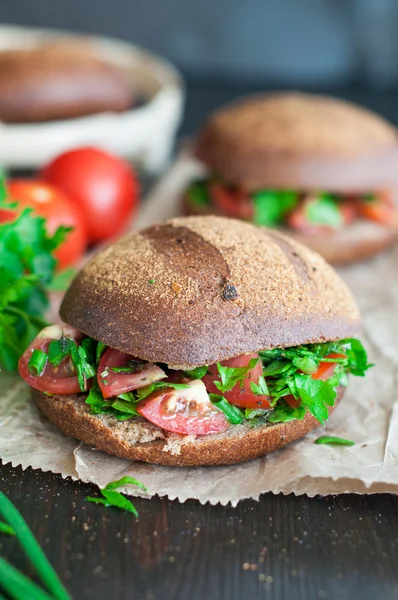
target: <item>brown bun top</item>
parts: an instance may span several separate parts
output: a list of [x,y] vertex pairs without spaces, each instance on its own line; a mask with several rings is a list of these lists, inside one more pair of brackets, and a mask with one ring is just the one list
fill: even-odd
[[[265,187],[290,187],[340,189],[372,188],[392,182],[398,185],[398,176],[396,166],[398,159],[398,138],[395,128],[381,117],[363,108],[335,98],[297,93],[276,93],[267,95],[260,95],[241,100],[221,109],[210,117],[198,137],[196,153],[212,170],[231,182],[241,184],[249,189]],[[369,172],[369,166],[373,166],[377,172]]]
[[340,339],[355,334],[359,324],[359,315],[354,300],[344,284],[334,271],[320,256],[280,233],[239,221],[216,217],[186,217],[172,220],[129,235],[95,256],[75,278],[65,296],[60,312],[63,320],[86,334],[115,348],[145,360],[165,363],[175,368],[208,364],[253,351]]
[[121,111],[130,108],[133,102],[132,91],[122,72],[115,66],[100,59],[93,55],[89,45],[81,43],[76,45],[64,42],[55,42],[28,49],[5,50],[0,52],[0,120],[6,122],[36,122],[76,117],[106,111]]

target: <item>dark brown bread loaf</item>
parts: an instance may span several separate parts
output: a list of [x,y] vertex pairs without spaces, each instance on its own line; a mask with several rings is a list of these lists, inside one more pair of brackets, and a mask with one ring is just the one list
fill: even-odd
[[175,368],[207,364],[260,349],[289,346],[339,339],[354,335],[359,326],[359,315],[353,298],[340,278],[319,256],[295,241],[277,232],[239,221],[216,217],[187,217],[173,220],[130,235],[96,255],[75,278],[66,294],[60,310],[61,319],[86,334],[115,348],[145,360],[165,363]]
[[196,151],[199,158],[213,171],[228,181],[238,184],[249,190],[264,188],[301,189],[321,189],[329,191],[370,191],[382,187],[398,185],[398,138],[395,128],[381,117],[361,107],[331,97],[294,93],[275,93],[267,95],[260,95],[241,100],[221,109],[210,117],[199,134]]
[[[91,415],[83,396],[49,396],[32,389],[33,396],[39,407],[52,423],[66,434],[76,438],[97,449],[124,458],[171,466],[190,466],[234,464],[258,457],[278,449],[300,438],[313,429],[320,426],[319,422],[309,414],[301,421],[251,427],[247,425],[231,426],[225,433],[198,437],[169,434],[143,419],[137,418],[122,422],[109,415]],[[339,388],[338,400],[343,396],[344,388]]]
[[0,52],[0,121],[13,123],[38,122],[76,117],[108,111],[118,112],[129,109],[133,103],[133,95],[129,85],[118,68],[93,56],[87,46],[83,45],[76,47],[62,43],[45,45],[30,49],[12,50]]

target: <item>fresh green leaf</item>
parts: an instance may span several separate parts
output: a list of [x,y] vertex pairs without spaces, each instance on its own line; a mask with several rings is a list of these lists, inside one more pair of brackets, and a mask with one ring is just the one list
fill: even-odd
[[328,195],[323,195],[312,201],[310,201],[306,207],[306,216],[310,222],[319,225],[324,225],[336,229],[340,228],[344,223],[344,218],[339,206],[339,202],[335,197]]
[[269,391],[264,377],[263,375],[259,377],[258,384],[254,383],[256,382],[251,382],[250,385],[251,391],[256,395],[269,395]]
[[315,440],[314,444],[327,444],[336,445],[351,446],[355,445],[355,442],[353,441],[338,437],[325,435],[321,436]]
[[245,408],[244,413],[245,419],[249,420],[253,420],[257,419],[262,421],[266,420],[271,413],[272,411],[269,409],[253,408],[255,409],[249,408]]
[[196,206],[205,207],[211,205],[211,200],[210,195],[208,190],[208,186],[209,180],[204,179],[192,182],[186,191],[186,196],[189,201]]
[[264,366],[263,371],[263,376],[265,377],[272,376],[283,373],[291,368],[291,362],[286,360],[274,360]]
[[127,402],[136,403],[137,401],[137,400],[132,392],[125,392],[127,393],[122,393],[117,396],[118,398]]
[[100,361],[103,354],[107,347],[107,345],[101,342],[98,342],[96,350],[96,366],[98,367]]
[[134,485],[147,492],[147,487],[136,479],[129,476],[125,476],[118,480],[113,482],[109,482],[104,488],[100,490],[103,498],[86,497],[86,500],[93,503],[116,507],[133,513],[138,518],[138,513],[131,501],[126,498],[120,492],[114,491],[118,488],[128,485]]
[[333,406],[336,396],[336,390],[326,381],[312,379],[310,376],[306,375],[296,374],[294,382],[299,396],[303,404],[315,418],[323,424],[328,418],[328,406]]
[[214,384],[220,392],[224,393],[231,390],[237,383],[244,380],[249,371],[253,369],[258,362],[259,358],[253,358],[246,367],[229,367],[223,366],[219,363],[217,363],[217,367],[218,371],[221,381],[214,380]]
[[138,518],[138,513],[136,509],[130,500],[129,500],[119,492],[111,490],[104,489],[100,491],[108,503],[107,506],[112,506],[126,511],[131,512]]
[[350,372],[354,375],[359,376],[364,376],[367,370],[373,365],[368,363],[368,359],[366,351],[361,342],[357,339],[351,338],[343,342],[346,347],[346,352],[348,360],[348,368]]
[[76,345],[74,341],[69,338],[63,336],[58,340],[51,340],[48,347],[48,359],[51,364],[56,367],[59,366],[63,359],[70,355],[72,347]]
[[90,406],[90,412],[93,414],[106,414],[114,412],[110,403],[106,401],[103,397],[101,392],[96,377],[92,383],[90,390],[85,402]]
[[300,357],[300,356],[293,359],[293,365],[298,369],[302,371],[307,374],[312,374],[317,370],[319,365],[319,361],[314,358],[310,356]]
[[304,418],[306,411],[304,405],[294,408],[284,402],[282,402],[277,404],[274,410],[270,415],[268,420],[272,423],[287,422],[294,420],[301,420]]
[[202,379],[206,374],[208,370],[208,366],[201,366],[195,368],[191,370],[185,371],[185,373],[189,378],[196,379]]
[[[26,208],[13,221],[0,224],[0,365],[9,370],[17,369],[18,360],[29,344],[43,327],[43,316],[49,305],[47,288],[53,279],[57,260],[53,257],[53,251],[65,237],[67,230],[63,227],[52,236],[48,235],[45,219],[33,215],[32,209]],[[6,205],[4,180],[0,179],[0,200],[2,208]]]
[[120,479],[112,482],[109,482],[105,487],[105,489],[110,490],[119,489],[117,488],[123,487],[127,485],[132,485],[136,486],[145,491],[147,491],[147,486],[146,486],[142,483],[136,479],[129,476],[125,476]]
[[228,402],[223,396],[215,394],[209,394],[210,399],[215,406],[224,413],[225,416],[229,423],[234,424],[239,424],[243,422],[243,418],[242,413],[239,409]]
[[46,366],[47,362],[47,353],[39,349],[34,349],[28,363],[28,368],[31,373],[39,377],[43,372]]
[[286,215],[293,210],[297,204],[299,199],[298,193],[290,190],[261,190],[253,194],[252,198],[254,210],[254,224],[272,227],[281,223]]
[[117,398],[117,399],[113,401],[111,405],[113,409],[117,410],[117,411],[125,413],[125,415],[134,416],[138,416],[139,414],[136,409],[133,403]]

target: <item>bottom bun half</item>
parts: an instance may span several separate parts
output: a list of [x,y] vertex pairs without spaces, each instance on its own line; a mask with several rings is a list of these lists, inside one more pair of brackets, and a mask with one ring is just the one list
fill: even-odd
[[[310,431],[320,426],[319,422],[308,412],[304,419],[270,425],[252,426],[248,424],[231,426],[225,433],[206,436],[181,436],[169,433],[141,418],[136,418],[126,421],[119,421],[110,415],[93,415],[85,401],[84,396],[48,396],[36,390],[32,390],[33,397],[41,410],[54,425],[64,433],[77,439],[97,449],[122,458],[167,466],[197,466],[226,465],[242,462],[259,457],[281,448],[305,435]],[[340,386],[336,403],[342,398],[345,388]]]
[[323,234],[309,235],[300,234],[296,233],[291,230],[283,230],[283,232],[289,235],[299,242],[310,248],[322,256],[328,262],[334,264],[342,264],[359,261],[372,257],[390,246],[398,240],[398,218],[397,222],[387,226],[375,222],[365,221],[358,221],[342,229],[327,235]]
[[[319,254],[328,262],[332,264],[344,264],[364,260],[372,257],[383,251],[393,244],[398,241],[398,216],[393,223],[387,225],[365,220],[359,220],[339,230],[326,234],[301,234],[284,227],[277,227],[278,230],[310,248]],[[182,203],[182,210],[185,215],[206,215],[213,214],[222,215],[216,207],[191,207],[184,196]]]

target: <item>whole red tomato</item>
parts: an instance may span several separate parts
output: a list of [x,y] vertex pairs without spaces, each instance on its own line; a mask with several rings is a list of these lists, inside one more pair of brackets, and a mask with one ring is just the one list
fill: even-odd
[[139,189],[137,177],[127,162],[97,148],[83,147],[66,152],[57,157],[44,168],[41,174],[42,178],[62,189],[82,208],[86,217],[88,235],[91,242],[97,242],[120,234],[126,227],[137,206]]
[[[7,185],[10,198],[18,202],[20,208],[31,207],[37,215],[44,217],[47,221],[48,232],[53,234],[60,225],[68,226],[74,228],[67,235],[65,240],[55,252],[59,269],[75,264],[83,255],[87,245],[87,238],[85,220],[80,208],[73,203],[64,192],[47,183],[33,180],[10,180]],[[16,217],[15,211],[3,210],[0,214],[0,221],[6,222]]]

